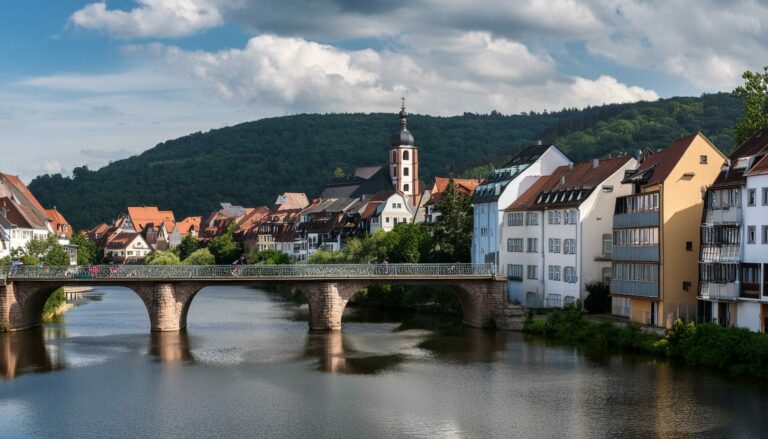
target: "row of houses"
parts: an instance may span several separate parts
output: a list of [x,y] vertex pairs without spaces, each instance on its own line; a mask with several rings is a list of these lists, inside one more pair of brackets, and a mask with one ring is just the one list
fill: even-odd
[[71,264],[77,264],[77,247],[69,244],[72,233],[72,227],[61,213],[55,208],[45,209],[18,176],[0,173],[0,258],[10,257],[14,250],[23,250],[33,238],[45,239],[52,235],[57,237],[58,242],[63,245],[69,255]]
[[507,273],[509,299],[531,307],[562,307],[586,298],[590,284],[601,282],[610,286],[613,314],[636,322],[667,328],[677,319],[719,322],[768,332],[768,148],[768,128],[758,132],[726,158],[703,134],[697,133],[678,139],[663,151],[640,150],[635,158],[627,156],[574,163],[554,145],[536,145],[525,149],[502,168],[495,171],[473,194],[474,215],[473,262],[496,264],[498,271]]
[[[204,217],[190,217],[177,222],[172,211],[164,211],[154,207],[130,207],[112,225],[102,224],[88,232],[89,237],[104,249],[106,255],[116,263],[140,263],[152,251],[176,247],[186,235],[193,234],[202,245],[206,245],[213,239],[229,231],[233,232],[235,240],[241,243],[247,255],[256,250],[271,250],[282,251],[300,262],[305,261],[318,249],[340,250],[348,239],[370,235],[378,230],[390,231],[399,223],[436,221],[440,214],[435,209],[436,204],[447,187],[449,178],[437,177],[429,188],[419,177],[419,152],[413,136],[407,128],[407,114],[404,104],[399,114],[399,128],[390,138],[387,165],[359,167],[349,176],[336,178],[324,187],[319,197],[311,200],[303,193],[287,192],[279,195],[272,206],[245,207],[222,202],[218,209]],[[458,190],[470,195],[481,181],[476,179],[455,179]]]

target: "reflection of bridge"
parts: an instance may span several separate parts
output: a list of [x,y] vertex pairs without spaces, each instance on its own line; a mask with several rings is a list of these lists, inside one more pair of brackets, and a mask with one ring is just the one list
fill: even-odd
[[493,325],[494,319],[508,307],[505,291],[505,278],[497,275],[491,265],[469,264],[372,264],[316,265],[296,265],[190,266],[130,266],[126,265],[51,267],[25,267],[13,269],[0,276],[0,324],[9,330],[22,330],[40,325],[42,309],[49,296],[58,288],[64,286],[123,286],[137,293],[147,307],[152,331],[177,331],[186,327],[186,317],[191,302],[198,291],[207,286],[222,285],[262,286],[266,284],[280,284],[301,291],[309,302],[310,328],[321,330],[336,330],[341,328],[341,317],[346,304],[358,291],[375,284],[427,285],[448,287],[456,294],[461,303],[466,324],[477,327]]

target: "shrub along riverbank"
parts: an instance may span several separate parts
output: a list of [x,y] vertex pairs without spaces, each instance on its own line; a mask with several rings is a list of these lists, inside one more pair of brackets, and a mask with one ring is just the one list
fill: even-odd
[[530,317],[526,320],[524,328],[525,333],[563,342],[589,349],[646,354],[666,358],[689,366],[705,368],[729,373],[734,375],[768,379],[768,336],[741,328],[725,327],[714,324],[686,324],[679,321],[662,336],[643,332],[638,325],[631,323],[624,326],[620,326],[607,322],[595,322],[585,319],[581,310],[571,308],[552,312],[546,319],[534,319]]
[[49,297],[44,306],[42,318],[44,322],[48,322],[67,311],[71,306],[67,303],[64,289],[63,287],[58,289]]

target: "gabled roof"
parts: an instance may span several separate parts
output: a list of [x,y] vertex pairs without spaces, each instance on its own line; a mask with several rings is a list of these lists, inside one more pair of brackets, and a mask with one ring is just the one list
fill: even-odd
[[736,148],[728,157],[729,159],[734,160],[740,158],[760,155],[768,153],[768,126],[762,128],[757,131],[748,139]]
[[559,150],[556,145],[533,145],[525,148],[521,151],[506,164],[502,168],[494,170],[492,174],[480,185],[476,189],[473,194],[473,203],[483,203],[496,201],[509,183],[545,154],[550,147]]
[[21,228],[36,229],[47,229],[46,224],[41,221],[30,206],[25,205],[21,203],[17,203],[12,199],[8,197],[2,197],[0,200],[0,207],[4,208],[6,212],[6,218],[11,224]]
[[191,229],[199,233],[202,220],[200,216],[191,216],[193,217],[188,217],[181,221],[176,223],[175,231],[178,231],[180,235],[184,236],[190,233]]
[[[428,205],[432,205],[437,203],[446,189],[451,178],[449,177],[435,177],[435,181],[431,190],[430,191],[430,199],[424,204]],[[464,179],[460,178],[454,178],[457,190],[468,195],[471,195],[477,187],[485,181],[484,179],[474,178],[468,178]]]
[[549,176],[540,177],[536,182],[505,210],[509,211],[534,210],[555,207],[575,207],[580,205],[600,184],[630,161],[631,157],[620,157],[598,160],[593,160],[576,164],[572,166],[560,166]]
[[[72,227],[59,211],[55,208],[51,209],[47,209],[46,212],[48,214],[51,225],[55,233],[59,234],[60,236],[71,237],[73,233]],[[64,230],[60,230],[61,226],[66,226]]]
[[135,239],[139,238],[143,240],[148,244],[141,234],[137,232],[121,232],[112,237],[106,245],[107,249],[115,250],[119,250],[127,248]]
[[21,211],[32,228],[48,228],[48,216],[45,210],[35,197],[21,180],[16,176],[0,173],[0,196],[8,197],[10,201],[16,204],[19,211]]
[[286,192],[276,198],[275,207],[271,210],[275,211],[291,209],[301,209],[309,205],[309,201],[304,193],[298,193]]
[[167,231],[172,231],[175,224],[175,219],[172,211],[160,211],[156,206],[145,206],[143,207],[128,207],[127,211],[136,232],[139,232],[144,229],[147,224],[151,223],[156,225],[164,224]]
[[763,175],[768,174],[768,154],[762,157],[746,174],[748,176],[752,176]]
[[700,137],[712,146],[711,142],[699,131],[690,135],[678,139],[665,149],[649,156],[623,181],[626,183],[638,183],[644,185],[651,185],[663,182],[669,175],[683,156],[695,139]]

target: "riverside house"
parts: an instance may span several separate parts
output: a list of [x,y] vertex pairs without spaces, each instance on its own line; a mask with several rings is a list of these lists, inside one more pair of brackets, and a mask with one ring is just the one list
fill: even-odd
[[612,312],[636,322],[668,328],[676,319],[693,320],[697,317],[698,266],[700,239],[700,225],[703,212],[705,191],[716,179],[725,160],[723,154],[700,132],[676,140],[665,150],[647,156],[621,183],[632,185],[632,194],[616,198],[613,222],[613,266],[611,284]]
[[508,279],[508,291],[510,300],[532,307],[560,307],[573,304],[587,295],[587,285],[594,282],[610,283],[611,269],[613,214],[616,197],[631,194],[631,186],[621,183],[627,171],[634,169],[637,161],[629,157],[619,157],[566,165],[558,168],[549,176],[542,176],[514,202],[505,209],[505,221],[501,229],[502,248],[499,253],[501,266],[505,268]]

